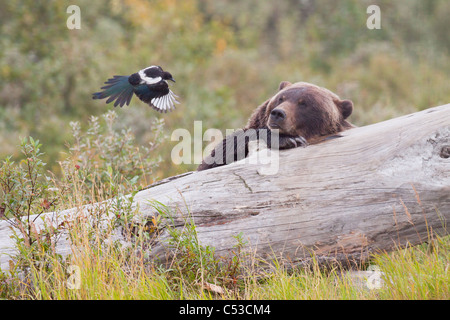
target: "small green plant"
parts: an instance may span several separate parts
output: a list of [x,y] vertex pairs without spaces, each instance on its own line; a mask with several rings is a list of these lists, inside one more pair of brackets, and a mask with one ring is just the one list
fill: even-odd
[[30,137],[21,140],[20,148],[25,158],[17,164],[8,157],[1,163],[0,172],[0,209],[3,217],[16,226],[18,222],[14,219],[25,215],[29,222],[31,214],[37,214],[38,216],[55,205],[57,199],[52,191],[51,184],[51,178],[45,174],[44,170],[45,164],[41,159],[42,154],[40,151],[41,144],[37,141]]
[[86,133],[82,132],[80,122],[71,122],[72,132],[75,142],[69,146],[69,156],[61,164],[63,174],[62,182],[69,185],[71,189],[78,190],[83,189],[81,193],[85,199],[78,199],[82,202],[90,201],[97,202],[102,199],[127,194],[141,187],[148,185],[155,179],[152,175],[160,160],[159,155],[155,156],[153,151],[158,147],[163,138],[162,129],[164,125],[164,121],[155,119],[151,125],[154,139],[146,146],[136,146],[136,140],[130,129],[119,129],[117,122],[117,114],[112,110],[102,116],[104,122],[100,122],[98,117],[91,117]]
[[30,137],[21,140],[20,149],[25,158],[16,164],[9,156],[1,163],[0,170],[0,218],[4,219],[13,227],[18,231],[14,235],[19,251],[18,257],[23,259],[17,259],[21,262],[27,261],[32,263],[40,260],[49,252],[54,252],[54,241],[58,234],[58,230],[54,227],[44,223],[43,227],[37,228],[36,221],[44,212],[54,210],[59,200],[59,195],[54,187],[52,178],[44,172],[45,164],[41,159],[42,155],[40,151],[41,145],[38,141]]

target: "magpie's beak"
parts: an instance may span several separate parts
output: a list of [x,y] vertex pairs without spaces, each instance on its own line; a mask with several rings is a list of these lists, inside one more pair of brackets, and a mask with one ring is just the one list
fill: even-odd
[[176,82],[174,78],[172,77],[169,79],[167,79],[174,82],[175,83]]

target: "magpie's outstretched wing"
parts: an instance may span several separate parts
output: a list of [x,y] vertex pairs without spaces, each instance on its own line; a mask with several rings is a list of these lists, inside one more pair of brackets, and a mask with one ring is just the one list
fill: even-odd
[[129,105],[134,92],[134,87],[130,84],[128,76],[116,76],[105,81],[106,86],[100,88],[104,90],[93,94],[93,99],[103,99],[109,97],[105,103],[109,103],[115,100],[114,105],[116,108],[119,104],[121,108],[124,104]]
[[146,103],[154,109],[162,113],[162,112],[166,113],[175,109],[175,104],[179,104],[176,98],[179,98],[170,90],[166,81],[162,81],[158,83],[150,85],[146,84],[142,84],[135,87],[134,92],[138,97],[142,101]]

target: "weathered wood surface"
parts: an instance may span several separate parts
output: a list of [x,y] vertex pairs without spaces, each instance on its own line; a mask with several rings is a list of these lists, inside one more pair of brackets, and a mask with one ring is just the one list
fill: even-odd
[[[235,235],[241,233],[248,244],[246,248],[264,259],[274,254],[296,264],[309,263],[313,250],[320,262],[336,261],[344,263],[363,260],[371,253],[381,250],[392,250],[408,243],[413,245],[426,241],[431,234],[447,234],[447,224],[450,218],[450,104],[448,104],[383,122],[346,131],[342,138],[331,140],[321,144],[279,152],[279,169],[276,175],[265,175],[264,165],[248,163],[248,159],[225,166],[184,176],[139,192],[134,198],[143,216],[150,217],[156,213],[149,200],[157,200],[173,209],[175,225],[182,228],[188,212],[194,220],[200,244],[214,246],[220,255],[226,255],[236,243]],[[0,252],[12,252],[11,243],[7,238],[10,233],[4,222],[0,222]],[[161,257],[165,257],[164,241],[156,241],[152,253]],[[60,252],[70,252],[69,243],[60,244]],[[7,268],[7,259],[4,255],[0,256],[2,269]],[[165,239],[168,235],[163,231],[160,238]]]

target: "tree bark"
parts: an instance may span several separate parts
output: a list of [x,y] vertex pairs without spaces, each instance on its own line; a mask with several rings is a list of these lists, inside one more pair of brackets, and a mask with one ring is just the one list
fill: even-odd
[[[450,104],[448,104],[379,123],[342,132],[343,137],[303,148],[270,152],[272,162],[268,165],[248,162],[257,158],[262,162],[268,159],[267,150],[262,150],[239,162],[205,171],[195,172],[151,186],[137,193],[134,201],[143,217],[149,220],[157,213],[150,200],[156,200],[172,210],[174,228],[183,228],[187,215],[194,220],[199,244],[214,246],[218,255],[225,256],[232,251],[237,242],[236,235],[241,234],[246,243],[244,250],[248,250],[260,258],[269,259],[274,255],[294,265],[306,265],[312,260],[312,252],[319,263],[337,262],[346,265],[367,259],[372,253],[395,250],[408,244],[415,245],[428,240],[432,235],[447,235],[447,222],[450,218]],[[167,229],[162,229],[158,239],[154,241],[150,254],[164,260],[168,249],[163,240],[168,237]],[[12,252],[12,241],[7,239],[11,232],[3,220],[0,224],[0,253]],[[266,168],[273,167],[278,155],[279,168],[275,175]],[[60,244],[60,252],[70,252],[70,243]],[[0,256],[2,270],[7,269],[7,258]]]

